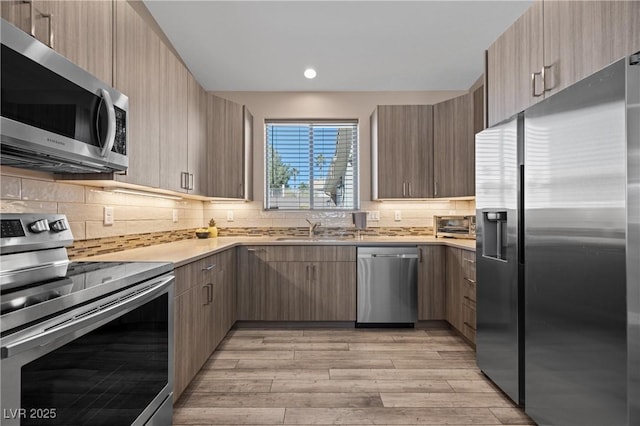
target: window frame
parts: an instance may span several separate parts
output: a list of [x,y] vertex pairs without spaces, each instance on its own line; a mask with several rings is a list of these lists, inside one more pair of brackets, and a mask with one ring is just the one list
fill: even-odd
[[[263,174],[264,181],[263,186],[263,211],[268,212],[342,212],[347,213],[349,212],[360,211],[361,204],[360,195],[360,122],[358,118],[338,119],[331,119],[279,118],[277,119],[264,119],[264,126],[263,137],[264,135],[263,154],[262,156],[264,165]],[[326,124],[347,125],[353,125],[356,131],[355,150],[355,161],[353,161],[353,206],[344,208],[337,207],[331,208],[313,208],[313,203],[310,203],[310,207],[306,209],[297,208],[275,207],[269,207],[269,170],[267,162],[268,136],[268,126],[271,124],[283,124],[295,126],[296,124],[313,126]]]

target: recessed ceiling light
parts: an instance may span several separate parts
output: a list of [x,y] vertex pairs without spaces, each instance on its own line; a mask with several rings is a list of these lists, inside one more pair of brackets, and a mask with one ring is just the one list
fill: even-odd
[[307,68],[304,72],[304,76],[308,79],[312,79],[316,77],[317,73],[313,68]]

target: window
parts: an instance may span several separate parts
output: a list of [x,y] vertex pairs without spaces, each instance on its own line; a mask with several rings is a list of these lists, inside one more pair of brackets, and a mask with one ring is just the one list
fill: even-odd
[[266,190],[265,209],[302,210],[351,210],[358,209],[357,136],[358,124],[356,120],[344,121],[295,121],[271,120],[265,122],[265,168],[266,172],[265,181]]

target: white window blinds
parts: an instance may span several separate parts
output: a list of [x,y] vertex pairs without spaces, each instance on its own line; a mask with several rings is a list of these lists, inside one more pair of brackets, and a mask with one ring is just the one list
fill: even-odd
[[302,210],[325,210],[329,209],[352,210],[358,208],[357,156],[358,124],[356,120],[335,122],[311,121],[294,121],[274,120],[265,122],[265,172],[265,209]]

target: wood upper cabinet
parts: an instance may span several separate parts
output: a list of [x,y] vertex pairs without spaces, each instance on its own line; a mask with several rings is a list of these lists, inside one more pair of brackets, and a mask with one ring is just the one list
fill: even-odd
[[418,320],[442,320],[446,319],[445,287],[445,247],[438,245],[419,246],[418,285]]
[[1,2],[2,17],[30,34],[32,19],[36,38],[51,47],[59,53],[108,84],[113,84],[112,68],[113,64],[113,0],[83,1],[41,1],[25,2],[21,0]]
[[473,107],[473,94],[467,94],[437,104],[433,107],[434,183],[434,197],[450,197],[471,196],[475,195],[475,141]]
[[129,123],[128,146],[129,167],[126,175],[116,175],[116,180],[152,187],[158,187],[160,183],[160,108],[162,88],[159,69],[161,64],[160,40],[127,1],[115,1],[116,19],[114,86],[129,97]]
[[[538,0],[510,27],[487,49],[487,80],[488,116],[488,126],[491,126],[532,105],[538,100],[538,96],[534,96],[532,84],[532,73],[541,71],[543,63],[543,2]],[[536,95],[542,91],[541,81],[536,75]]]
[[188,107],[189,103],[188,96],[188,71],[184,66],[162,42],[160,48],[160,81],[162,89],[160,93],[160,123],[161,127],[160,138],[160,188],[181,192],[187,192],[190,185],[190,180],[188,168]]
[[386,105],[377,107],[371,117],[372,165],[372,199],[401,198],[428,198],[433,197],[433,106],[429,105]]
[[547,94],[551,95],[586,77],[617,60],[625,56],[640,51],[640,1],[545,1],[543,10],[544,38],[544,65],[551,67],[547,73]]
[[617,60],[640,50],[640,1],[549,1],[538,0],[489,47],[487,57],[487,71],[488,125],[491,126],[504,120]]
[[208,185],[209,195],[215,197],[243,199],[250,199],[250,182],[245,182],[245,176],[248,166],[244,160],[251,157],[251,143],[252,134],[247,135],[245,131],[247,121],[252,122],[252,118],[249,112],[244,106],[213,95],[208,95],[208,128],[209,150],[208,156],[209,162]]
[[207,94],[191,74],[187,73],[188,87],[188,105],[187,109],[188,117],[187,131],[188,145],[188,155],[187,168],[189,175],[189,192],[198,195],[208,195],[207,177],[207,167],[208,163],[207,154]]

